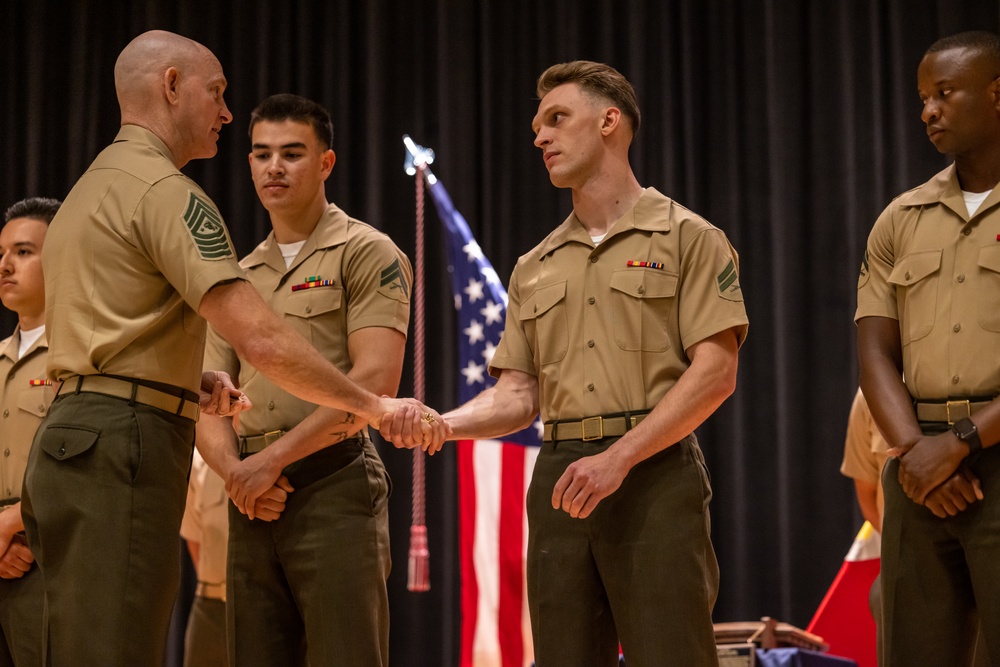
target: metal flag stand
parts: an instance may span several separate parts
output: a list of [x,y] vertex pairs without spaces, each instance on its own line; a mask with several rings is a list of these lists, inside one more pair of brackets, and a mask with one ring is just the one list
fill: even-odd
[[[434,177],[427,165],[433,162],[434,152],[414,143],[407,134],[402,138],[407,152],[404,162],[404,169],[408,175],[415,175],[416,199],[416,234],[413,293],[414,297],[414,381],[413,398],[425,402],[425,362],[424,257],[424,177],[433,185]],[[425,452],[415,447],[413,454],[412,518],[408,559],[408,591],[422,592],[430,590],[429,571],[429,555],[426,524],[425,475]]]

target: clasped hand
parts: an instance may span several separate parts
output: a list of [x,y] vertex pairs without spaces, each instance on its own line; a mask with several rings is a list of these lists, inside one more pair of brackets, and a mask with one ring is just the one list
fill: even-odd
[[231,417],[251,408],[252,404],[247,396],[243,392],[236,388],[228,373],[221,371],[205,371],[202,376],[199,398],[199,405],[202,413],[206,415],[225,417]]
[[23,577],[30,569],[34,560],[33,555],[29,548],[19,536],[15,534],[3,547],[0,557],[0,579],[13,579]]
[[441,449],[444,443],[453,433],[451,425],[436,411],[413,399],[391,399],[383,396],[383,415],[370,423],[378,429],[383,438],[400,448],[420,448],[430,455]]
[[972,503],[983,498],[979,479],[962,463],[967,453],[966,448],[950,430],[940,434],[920,437],[914,441],[888,450],[888,455],[899,457],[898,480],[904,492],[914,502],[925,505],[937,516],[941,518],[952,516],[965,509]]

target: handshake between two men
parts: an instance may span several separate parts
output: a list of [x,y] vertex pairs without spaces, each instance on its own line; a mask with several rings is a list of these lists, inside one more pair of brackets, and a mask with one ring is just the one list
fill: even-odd
[[287,466],[325,448],[346,440],[370,424],[397,447],[421,449],[431,455],[438,451],[452,434],[452,428],[438,412],[411,398],[378,397],[368,415],[355,414],[320,406],[306,419],[256,453],[242,455],[237,434],[239,414],[254,407],[249,398],[235,386],[228,374],[220,371],[210,371],[203,374],[200,401],[202,417],[197,430],[198,447],[206,461],[224,480],[229,497],[240,512],[250,517],[268,521],[276,520],[284,510],[288,495],[295,490],[284,471]]

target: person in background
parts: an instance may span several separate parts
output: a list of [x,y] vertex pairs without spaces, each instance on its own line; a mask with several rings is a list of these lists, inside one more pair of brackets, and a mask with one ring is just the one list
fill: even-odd
[[45,374],[47,348],[44,317],[45,296],[41,254],[49,224],[60,207],[59,200],[35,197],[19,201],[6,210],[0,237],[0,301],[19,318],[12,335],[0,343],[0,448],[0,616],[0,667],[34,667],[42,664],[42,625],[44,594],[42,578],[24,536],[20,500],[22,481],[32,439],[54,396],[51,384]]
[[228,498],[223,480],[206,465],[197,448],[194,453],[185,510],[181,525],[181,536],[185,539],[197,577],[197,584],[185,635],[184,667],[221,667],[228,664],[226,632],[226,566],[228,537]]

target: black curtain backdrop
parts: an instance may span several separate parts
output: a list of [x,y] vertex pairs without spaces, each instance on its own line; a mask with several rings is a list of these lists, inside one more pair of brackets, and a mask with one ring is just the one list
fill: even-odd
[[[741,278],[751,322],[735,394],[699,432],[714,480],[714,539],[723,573],[716,621],[751,620],[766,614],[805,627],[861,524],[850,481],[838,474],[847,412],[857,384],[854,317],[856,277],[868,229],[891,197],[922,182],[946,164],[924,136],[914,74],[922,53],[937,37],[968,29],[998,30],[1000,2],[944,0],[614,0],[514,0],[504,2],[445,0],[128,2],[35,0],[3,3],[0,86],[0,206],[30,195],[62,197],[118,129],[112,65],[123,46],[141,31],[158,27],[193,37],[216,52],[229,80],[227,99],[236,121],[222,132],[218,156],[185,169],[217,201],[242,256],[270,229],[252,187],[246,160],[248,112],[267,94],[290,91],[312,97],[332,110],[338,159],[327,191],[342,208],[388,232],[412,258],[414,243],[414,182],[403,171],[403,133],[438,152],[434,168],[501,276],[570,212],[569,196],[551,187],[530,130],[536,76],[551,63],[583,58],[608,62],[627,75],[637,89],[644,119],[631,156],[640,183],[660,189],[724,229],[742,257]],[[411,483],[409,453],[381,448],[395,485],[391,506],[394,569],[390,581],[393,665],[457,665],[459,634],[456,465],[451,449],[427,461],[432,591],[416,595],[405,590]],[[457,372],[455,321],[439,227],[432,213],[428,225],[428,402],[443,409],[453,407]],[[8,332],[16,320],[5,311],[0,324]],[[413,386],[409,359],[402,392]]]

